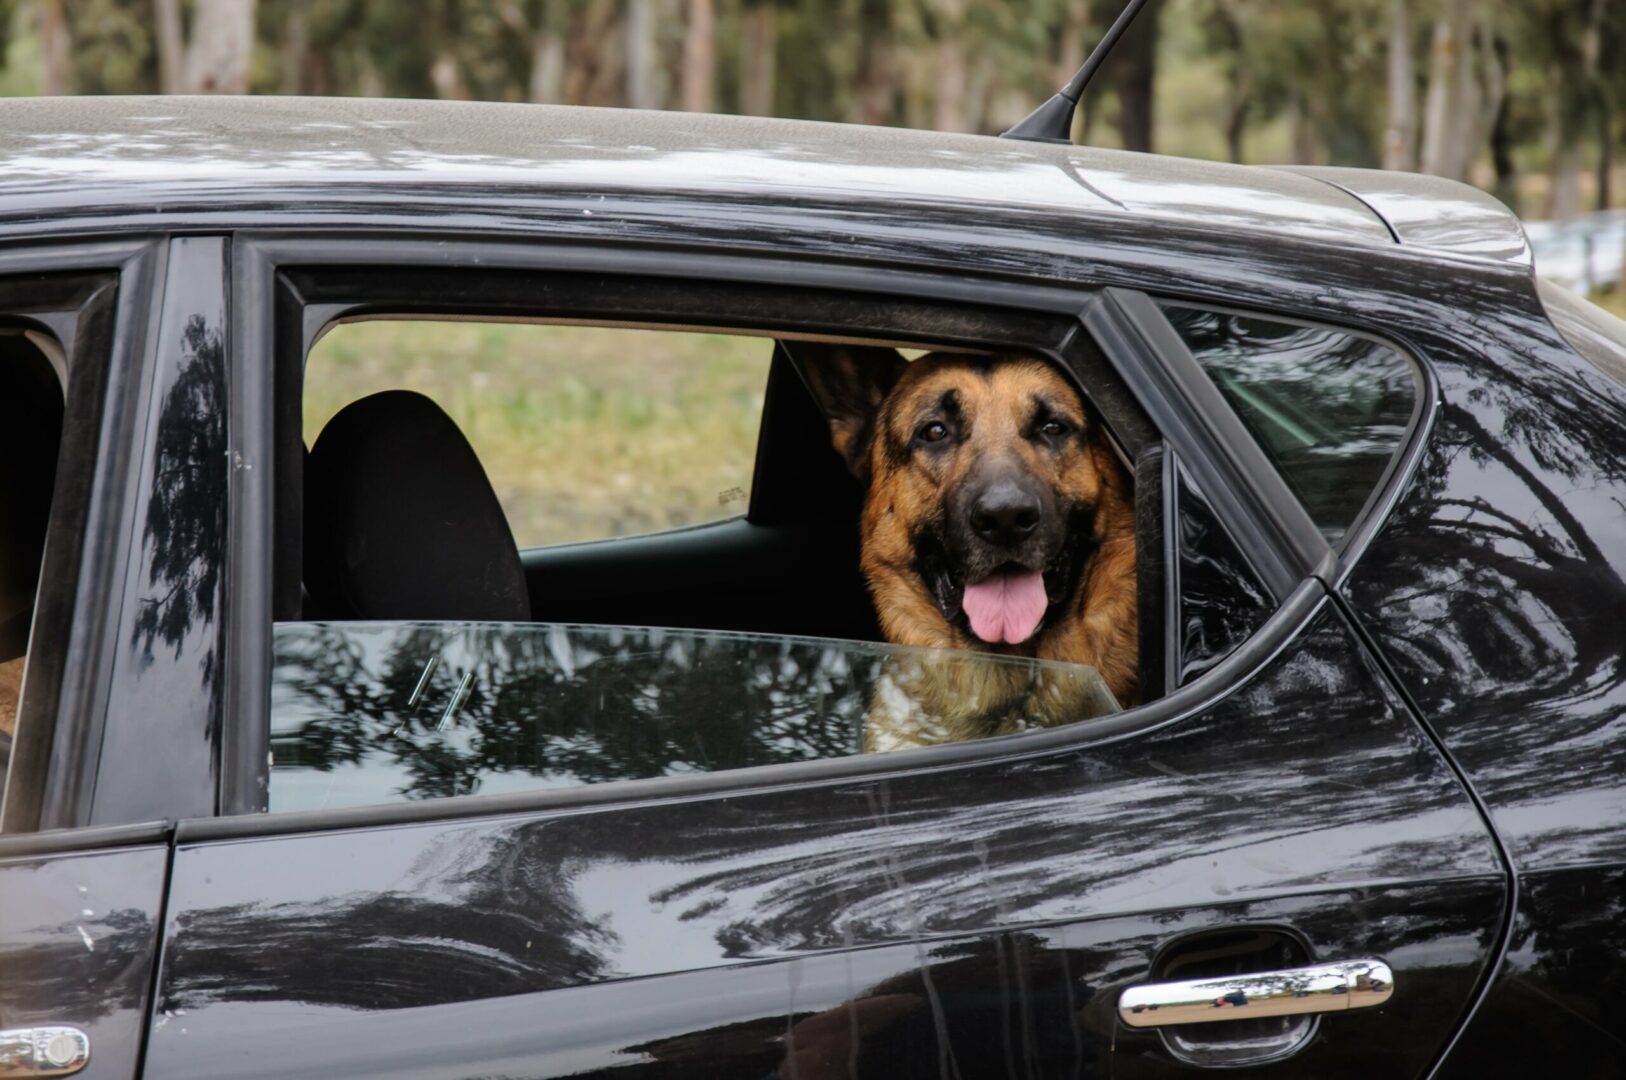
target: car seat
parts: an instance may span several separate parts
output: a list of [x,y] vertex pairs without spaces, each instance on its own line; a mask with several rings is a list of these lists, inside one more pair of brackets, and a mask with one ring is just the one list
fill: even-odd
[[524,575],[512,532],[481,462],[455,422],[429,398],[411,391],[394,390],[375,394],[347,405],[322,430],[305,463],[304,550],[305,618],[407,621],[530,621],[531,613]]

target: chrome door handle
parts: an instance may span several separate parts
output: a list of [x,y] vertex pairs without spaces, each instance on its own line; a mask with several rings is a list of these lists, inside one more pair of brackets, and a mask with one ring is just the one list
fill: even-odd
[[89,1060],[90,1048],[88,1036],[81,1030],[68,1026],[46,1026],[42,1027],[0,1030],[0,1078],[35,1078],[67,1076],[80,1071]]
[[1394,994],[1393,971],[1380,960],[1365,959],[1280,970],[1183,981],[1130,986],[1120,995],[1118,1010],[1120,1018],[1131,1027],[1150,1027],[1344,1011],[1383,1004]]

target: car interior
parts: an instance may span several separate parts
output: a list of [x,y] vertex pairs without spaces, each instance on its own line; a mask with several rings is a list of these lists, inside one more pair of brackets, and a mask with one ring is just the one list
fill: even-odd
[[[1163,691],[1163,444],[1101,354],[1070,318],[936,301],[886,300],[831,291],[572,274],[498,273],[460,277],[456,296],[447,297],[443,275],[427,270],[376,271],[337,269],[288,272],[278,328],[278,471],[301,476],[299,485],[277,485],[273,618],[279,622],[320,619],[403,620],[497,619],[541,623],[671,627],[878,641],[881,635],[858,565],[860,489],[831,445],[828,425],[796,363],[797,341],[844,341],[914,350],[1020,351],[1055,356],[1064,345],[1069,373],[1102,416],[1131,472],[1136,503],[1144,701]],[[308,430],[302,409],[313,348],[337,323],[379,319],[543,323],[747,335],[771,343],[745,514],[681,528],[541,546],[517,543],[480,458],[441,403],[372,386],[317,430]],[[551,473],[570,469],[570,460],[536,462]],[[364,565],[343,553],[366,549]]]
[[[858,568],[860,488],[830,444],[829,428],[796,363],[796,340],[776,339],[765,385],[748,512],[724,520],[648,534],[520,549],[490,479],[470,441],[442,407],[425,395],[404,389],[379,390],[350,403],[328,421],[304,455],[301,620],[485,621],[676,627],[879,642],[875,614]],[[365,550],[367,559],[346,558],[346,553]]]
[[[319,433],[304,463],[303,619],[498,621],[677,626],[876,641],[874,616],[857,569],[858,488],[828,444],[828,429],[781,342],[776,348],[767,379],[749,512],[741,517],[648,535],[519,550],[489,477],[466,436],[440,406],[422,394],[401,390],[378,391],[343,408]],[[366,561],[345,560],[346,550],[367,550]]]
[[6,463],[0,485],[0,788],[9,758],[51,504],[64,411],[64,369],[60,347],[41,331],[21,326],[0,326],[0,459]]

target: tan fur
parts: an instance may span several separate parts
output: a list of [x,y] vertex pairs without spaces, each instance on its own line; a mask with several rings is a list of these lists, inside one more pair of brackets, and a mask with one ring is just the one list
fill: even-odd
[[[968,649],[1096,668],[1118,702],[1131,704],[1138,688],[1134,515],[1130,479],[1100,430],[1094,428],[1077,391],[1063,376],[1039,360],[1005,357],[984,373],[950,355],[932,354],[906,366],[880,404],[863,448],[852,444],[864,429],[847,416],[831,415],[833,442],[850,461],[864,454],[858,473],[869,480],[862,516],[862,567],[887,641],[933,649]],[[946,619],[916,570],[916,524],[943,515],[945,498],[983,453],[1020,454],[1025,465],[1073,502],[1093,507],[1095,551],[1075,583],[1065,618],[1050,620],[1034,638],[1018,646],[991,646],[963,633]],[[1073,721],[1103,711],[1094,682],[1076,669],[1058,665],[1000,664],[909,653],[890,662],[871,711],[866,749],[881,750],[978,737]],[[952,388],[971,432],[947,463],[933,463],[897,451],[911,439],[922,407]],[[1038,451],[1021,433],[1035,394],[1059,408],[1083,433],[1060,459]]]
[[19,657],[12,660],[0,662],[0,732],[10,735],[14,733],[24,665],[27,657]]

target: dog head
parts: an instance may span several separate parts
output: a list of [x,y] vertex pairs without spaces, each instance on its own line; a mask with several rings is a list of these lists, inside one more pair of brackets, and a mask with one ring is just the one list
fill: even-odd
[[1128,543],[1132,579],[1132,518],[1126,477],[1100,424],[1073,385],[1050,365],[1027,357],[932,353],[908,363],[892,349],[800,344],[796,351],[806,376],[830,423],[833,444],[866,489],[863,523],[863,567],[889,640],[907,644],[972,647],[1025,654],[1061,656],[1039,645],[1082,614],[1082,595],[1096,555],[1110,536]]

